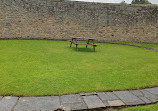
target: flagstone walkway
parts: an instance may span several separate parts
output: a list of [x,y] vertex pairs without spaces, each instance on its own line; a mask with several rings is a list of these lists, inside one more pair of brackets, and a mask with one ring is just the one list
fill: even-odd
[[137,90],[116,91],[108,92],[98,92],[84,93],[65,95],[59,96],[55,96],[35,97],[25,97],[5,96],[0,96],[0,111],[46,111],[63,110],[67,111],[74,110],[80,110],[98,108],[106,108],[120,106],[124,106],[143,105],[150,104],[158,102],[158,87],[153,87],[155,88],[149,88]]

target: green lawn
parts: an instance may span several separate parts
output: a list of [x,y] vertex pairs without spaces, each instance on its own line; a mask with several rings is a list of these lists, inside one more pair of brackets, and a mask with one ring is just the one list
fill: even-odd
[[153,105],[142,106],[134,107],[126,108],[122,110],[119,111],[158,111],[158,104],[155,104]]
[[158,44],[153,44],[141,43],[136,43],[124,42],[115,42],[118,43],[126,44],[139,46],[147,47],[151,48],[158,49]]
[[96,52],[93,52],[92,47],[87,48],[86,50],[85,46],[78,46],[80,47],[78,52],[75,51],[75,45],[71,49],[69,46],[69,42],[61,41],[32,40],[0,40],[0,94],[5,95],[22,95],[26,96],[41,95],[56,95],[74,93],[83,92],[100,91],[115,90],[134,89],[154,86],[158,85],[158,52],[127,46],[113,44],[97,43],[100,45],[96,48]]
[[141,43],[143,44],[137,43],[131,43],[129,44],[134,45],[146,47],[157,49],[158,49],[158,44],[151,44]]

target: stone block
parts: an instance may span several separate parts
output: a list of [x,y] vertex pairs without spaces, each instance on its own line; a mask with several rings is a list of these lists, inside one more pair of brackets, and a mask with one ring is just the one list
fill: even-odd
[[3,97],[1,101],[0,99],[0,111],[9,111],[13,110],[13,109],[17,102],[18,98],[19,97],[6,96],[7,97]]
[[145,97],[151,101],[153,103],[154,103],[158,101],[158,96],[155,95],[151,93],[144,89],[145,90],[139,90],[143,93],[144,97]]
[[141,97],[145,96],[144,95],[140,90],[131,90],[130,92],[136,96]]
[[114,95],[115,94],[127,105],[137,105],[144,104],[146,103],[139,98],[128,91],[114,91]]
[[142,100],[146,103],[148,103],[146,104],[153,103],[148,99],[146,98],[152,96],[153,95],[145,96],[145,94],[140,90],[131,90],[130,92]]
[[87,109],[87,107],[85,103],[84,102],[80,102],[78,103],[68,103],[62,104],[62,108],[60,108],[66,111],[69,110],[82,110]]
[[73,94],[71,95],[65,95],[61,96],[61,103],[64,111],[65,110],[70,110],[68,109],[73,110],[80,110],[87,109],[87,107],[82,98],[83,97],[78,94]]
[[100,100],[98,96],[94,95],[90,96],[83,96],[85,102],[89,109],[96,108],[98,108],[105,107],[105,106],[101,100]]
[[2,100],[2,98],[4,97],[0,96],[0,100]]
[[145,97],[138,97],[145,102],[147,104],[153,103],[150,101],[150,100]]
[[83,101],[80,95],[78,94],[73,94],[71,95],[65,95],[61,96],[61,100],[62,104],[66,103],[70,103],[83,102]]
[[56,110],[60,107],[59,96],[48,96],[46,97],[21,97],[18,102],[14,109],[16,111],[52,111]]
[[158,87],[154,87],[156,88],[152,88],[144,89],[147,91],[155,95],[158,95]]
[[112,92],[107,92],[103,93],[105,92],[99,92],[101,93],[97,93],[100,98],[100,99],[104,101],[105,100],[119,100],[119,98]]
[[113,101],[108,101],[109,105],[112,106],[121,106],[126,105],[120,100],[111,100]]

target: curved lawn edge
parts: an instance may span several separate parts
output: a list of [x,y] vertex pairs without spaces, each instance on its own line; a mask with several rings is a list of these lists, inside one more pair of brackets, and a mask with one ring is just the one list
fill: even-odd
[[118,90],[120,89],[116,90],[102,90],[98,91],[86,92],[82,91],[84,92],[69,93],[57,94],[40,95],[25,95],[11,94],[0,94],[0,97],[10,96],[21,97],[40,97],[55,96],[69,95],[74,94],[94,94],[95,96],[95,93],[106,92],[120,91],[124,91],[137,90],[143,90],[153,88],[158,88],[158,85],[153,85],[155,86],[149,86],[136,88],[126,89],[122,89]]
[[98,42],[101,43],[116,44],[119,45],[131,46],[144,49],[151,50],[157,52],[158,52],[158,49],[147,47],[135,45],[133,45],[125,43],[119,43],[107,42]]
[[155,88],[150,88],[135,90],[114,91],[110,92],[98,92],[84,93],[65,95],[57,96],[53,96],[33,97],[25,97],[7,96],[3,96],[5,97],[0,96],[0,109],[5,109],[5,108],[17,111],[18,110],[24,110],[28,109],[29,110],[56,110],[60,111],[65,110],[65,111],[72,110],[90,110],[104,108],[104,109],[119,108],[123,109],[124,108],[134,106],[140,106],[145,105],[154,104],[158,102],[158,87],[153,87]]

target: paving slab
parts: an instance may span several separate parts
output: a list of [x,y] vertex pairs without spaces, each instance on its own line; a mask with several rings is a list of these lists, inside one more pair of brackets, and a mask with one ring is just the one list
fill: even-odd
[[83,96],[85,102],[89,109],[96,108],[106,107],[103,103],[99,98],[99,97],[95,95],[90,95],[92,96]]
[[138,97],[145,102],[147,104],[149,104],[153,102],[151,101],[145,97]]
[[150,88],[144,89],[147,91],[155,95],[158,95],[158,87],[154,87],[156,88]]
[[61,96],[61,101],[63,104],[66,103],[70,103],[83,102],[82,97],[78,94],[74,94],[70,95],[65,95]]
[[118,97],[127,105],[135,105],[144,104],[146,103],[139,98],[128,91],[114,91],[114,94],[118,95],[116,96]]
[[[140,90],[131,90],[130,92],[142,100],[146,103],[148,104],[153,102],[151,101],[146,97],[145,97],[144,93]],[[151,96],[151,95],[150,94],[150,96]]]
[[110,106],[108,102],[108,98],[110,98],[103,92],[98,92],[97,94],[98,96],[101,100],[105,106]]
[[66,110],[64,111],[77,110],[83,110],[87,109],[87,107],[85,103],[84,102],[81,102],[77,103],[72,103],[74,104],[70,103],[66,104],[62,104],[62,108],[60,109]]
[[11,111],[17,102],[18,98],[19,97],[6,96],[5,98],[4,96],[0,102],[0,111]]
[[143,89],[144,90],[138,90],[141,91],[144,97],[157,97],[155,95]]
[[113,106],[121,106],[126,105],[120,100],[112,100],[107,102],[110,104],[108,105]]
[[45,97],[21,97],[18,102],[14,109],[14,111],[52,111],[56,110],[60,107],[59,96],[47,96]]
[[145,97],[151,101],[153,103],[157,102],[158,100],[158,96],[155,95],[151,93],[144,89],[143,90],[139,90],[143,93],[144,97]]
[[136,96],[139,97],[144,97],[144,94],[139,90],[131,90],[130,92]]
[[106,107],[110,106],[108,102],[108,100],[103,100],[105,101],[102,101]]
[[108,101],[117,100],[121,100],[112,92],[100,92],[96,94],[99,96],[99,97],[103,102],[105,106],[110,106],[108,102]]
[[87,109],[87,105],[85,104],[83,99],[81,98],[83,97],[78,94],[73,94],[71,95],[64,95],[60,97],[61,99],[61,103],[64,110],[70,110],[68,109],[73,110],[78,110]]
[[119,100],[119,98],[112,92],[107,92],[103,93],[105,92],[99,92],[101,93],[97,93],[101,100],[105,101],[106,100]]
[[2,100],[3,96],[0,96],[0,100]]
[[118,100],[119,98],[112,92],[108,92],[104,93],[107,94],[110,98],[111,96],[111,100]]

